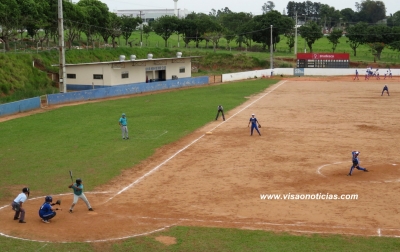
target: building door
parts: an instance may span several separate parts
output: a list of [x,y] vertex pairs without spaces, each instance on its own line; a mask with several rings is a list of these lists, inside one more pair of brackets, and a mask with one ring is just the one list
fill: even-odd
[[158,71],[158,80],[161,81],[165,81],[166,79],[166,71],[165,70],[162,70]]

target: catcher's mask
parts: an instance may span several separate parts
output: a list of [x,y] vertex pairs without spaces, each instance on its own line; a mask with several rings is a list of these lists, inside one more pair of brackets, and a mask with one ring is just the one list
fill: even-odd
[[22,189],[23,194],[24,193],[27,193],[29,198],[30,191],[28,187],[26,187]]

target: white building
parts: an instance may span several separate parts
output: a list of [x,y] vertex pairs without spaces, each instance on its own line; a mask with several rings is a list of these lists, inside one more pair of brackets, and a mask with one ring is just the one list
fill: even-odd
[[120,85],[140,83],[164,81],[186,78],[191,78],[191,62],[192,58],[197,58],[200,56],[181,57],[181,53],[178,52],[176,58],[161,58],[153,59],[153,55],[149,54],[147,59],[136,59],[136,55],[131,55],[129,60],[125,60],[125,55],[120,56],[120,61],[99,62],[75,64],[66,64],[67,79],[66,81],[68,90],[83,90],[115,86]]
[[136,10],[115,10],[114,13],[116,13],[118,17],[119,16],[124,16],[141,17],[145,25],[146,24],[147,24],[162,16],[176,16],[179,18],[185,18],[190,12],[186,9],[176,9],[178,10],[172,9],[138,9]]

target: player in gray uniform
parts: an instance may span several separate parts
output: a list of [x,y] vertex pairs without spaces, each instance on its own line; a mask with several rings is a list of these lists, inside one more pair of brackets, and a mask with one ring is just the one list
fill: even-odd
[[23,207],[22,209],[23,204],[27,199],[29,197],[30,191],[28,187],[26,187],[22,189],[22,193],[19,194],[14,200],[11,205],[12,205],[12,209],[15,211],[14,220],[18,220],[19,218],[19,223],[26,223],[24,219],[25,219],[25,211]]
[[76,183],[69,186],[69,188],[72,188],[74,193],[74,197],[73,202],[70,208],[69,212],[72,213],[73,209],[79,198],[81,198],[85,203],[88,208],[89,211],[93,211],[93,210],[83,191],[83,186],[82,181],[79,177],[77,180],[76,178]]
[[217,109],[218,109],[217,116],[216,114],[216,119],[214,120],[217,120],[219,116],[220,113],[222,113],[222,117],[224,122],[225,120],[224,111],[223,110],[223,106],[221,105],[219,105]]

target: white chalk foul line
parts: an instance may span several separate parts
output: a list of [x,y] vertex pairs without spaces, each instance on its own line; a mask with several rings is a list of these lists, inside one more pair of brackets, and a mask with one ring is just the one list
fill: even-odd
[[[168,158],[160,164],[155,167],[142,176],[137,179],[132,183],[125,187],[107,200],[107,201],[104,202],[106,203],[111,200],[115,197],[141,181],[146,177],[150,175],[156,171],[161,167],[180,153],[188,148],[199,140],[205,136],[205,133],[198,138],[193,141],[189,144],[184,147]],[[220,123],[215,127],[211,130],[211,131],[218,127],[241,112],[249,107],[273,91],[286,82],[287,81],[282,81],[284,82],[280,82],[272,89],[246,106],[242,109],[237,112],[227,119],[227,120]]]
[[223,124],[224,123],[228,121],[232,118],[234,117],[249,107],[275,90],[282,85],[288,81],[280,81],[282,82],[278,82],[275,86],[274,84],[274,88],[273,88],[264,94],[260,97],[255,100],[237,112],[235,113],[224,121],[220,123],[209,131],[213,131],[214,130]]
[[[83,192],[86,194],[100,194],[115,193],[115,192],[106,191],[104,192]],[[28,201],[31,200],[35,200],[40,198],[44,198],[43,199],[47,196],[37,196],[39,197],[29,198]],[[51,196],[54,198],[55,196],[59,196],[72,195],[72,193],[65,193],[63,194],[58,194],[54,196]],[[9,205],[5,205],[1,207],[0,208],[1,211],[2,209],[7,207],[11,207],[11,204],[7,204]]]
[[150,175],[156,171],[170,160],[174,158],[177,155],[192,145],[203,137],[204,137],[204,133],[203,135],[193,141],[192,142],[181,149],[164,161],[152,169],[142,176],[135,180],[135,181],[124,188],[108,199],[105,203],[106,203],[115,197],[128,189],[141,181],[146,177]]

